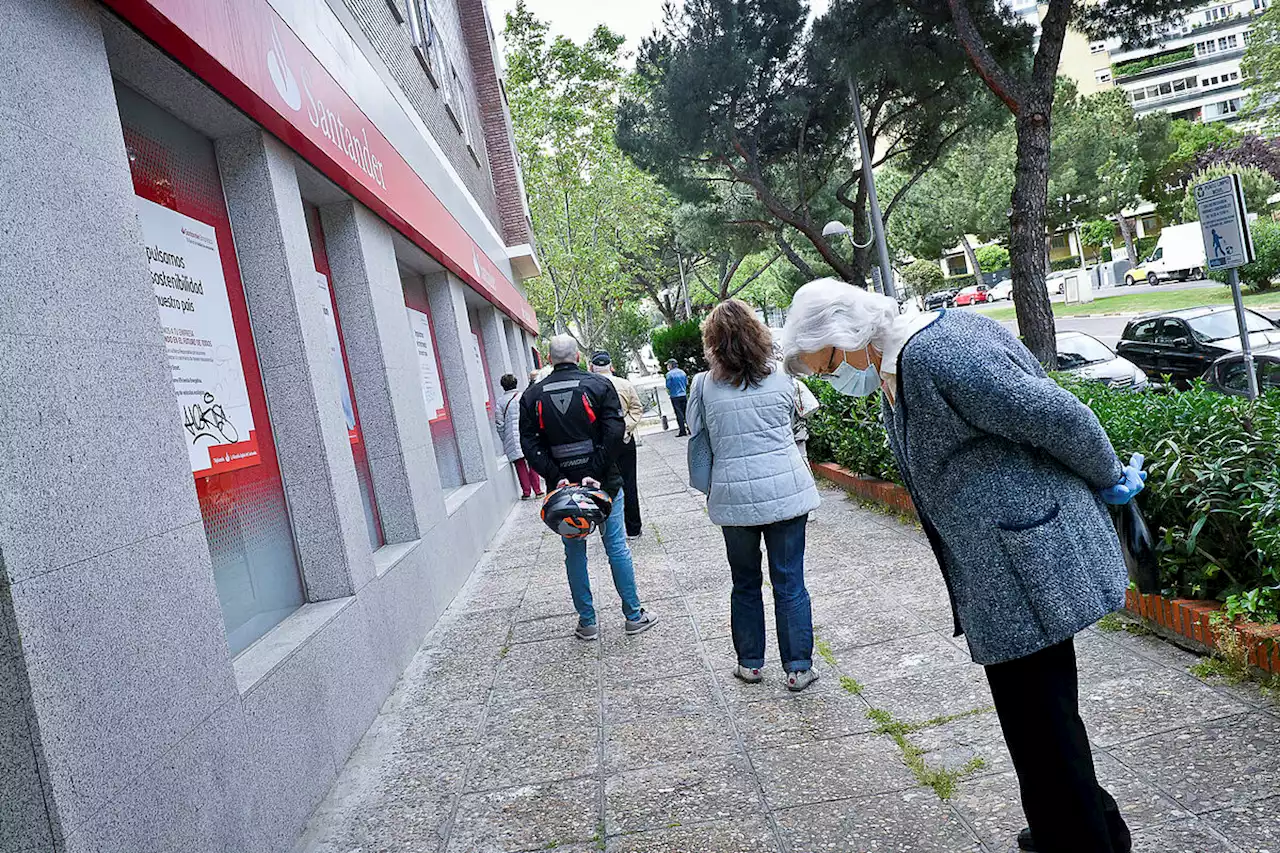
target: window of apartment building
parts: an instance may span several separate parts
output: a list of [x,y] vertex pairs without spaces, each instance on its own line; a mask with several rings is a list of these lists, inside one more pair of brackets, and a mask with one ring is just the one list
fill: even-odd
[[[1196,54],[1200,56],[1210,55],[1219,52],[1234,50],[1239,48],[1241,43],[1238,34],[1232,34],[1214,39],[1210,39],[1196,43],[1195,48]],[[1248,42],[1248,33],[1244,33],[1246,43]]]
[[962,255],[954,255],[946,258],[947,272],[947,276],[960,276],[965,275],[969,272],[966,258]]
[[411,42],[415,53],[433,85],[440,86],[434,54],[438,52],[438,34],[435,28],[433,16],[427,0],[402,0],[405,4],[405,16],[408,20]]
[[230,651],[237,655],[302,605],[304,599],[297,555],[242,281],[212,141],[129,89],[116,87],[122,126],[137,203],[137,215],[153,274],[166,347],[174,375],[173,427],[187,446]]
[[1270,0],[1253,0],[1252,6],[1254,11],[1262,11],[1268,9],[1270,6]]
[[1066,234],[1056,234],[1051,237],[1050,243],[1051,249],[1062,250],[1070,249],[1069,248],[1068,238]]
[[463,486],[465,482],[460,452],[452,416],[447,388],[443,380],[444,374],[442,358],[424,284],[420,276],[412,275],[401,280],[411,331],[414,337],[421,385],[442,489],[447,492]]
[[1096,41],[1090,43],[1089,48],[1091,53],[1094,54],[1105,52],[1107,49],[1107,41]]
[[341,324],[318,207],[304,202],[304,210],[317,278],[316,285],[323,290],[323,297],[326,301],[326,332],[329,337],[330,359],[334,374],[339,384],[341,404],[346,424],[348,441],[352,453],[371,549],[376,551],[385,541],[374,492],[367,451],[364,444]]
[[402,24],[406,22],[406,4],[407,0],[387,0],[387,3],[396,21]]
[[1221,5],[1205,10],[1204,14],[1206,23],[1212,23],[1220,20],[1224,20],[1230,16],[1230,5]]
[[446,108],[458,131],[462,134],[470,152],[475,156],[475,151],[468,114],[468,107],[465,95],[465,87],[454,63],[449,60],[444,88]]
[[1097,83],[1102,84],[1108,83],[1112,81],[1112,73],[1110,68],[1103,69],[1099,69],[1095,71],[1095,79]]

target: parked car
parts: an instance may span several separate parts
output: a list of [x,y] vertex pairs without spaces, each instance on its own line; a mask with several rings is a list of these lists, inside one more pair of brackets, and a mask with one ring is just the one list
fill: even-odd
[[[1152,376],[1170,376],[1175,383],[1185,386],[1192,380],[1203,376],[1213,362],[1223,356],[1242,350],[1235,311],[1230,305],[1177,310],[1144,316],[1128,322],[1116,351]],[[1280,344],[1280,328],[1266,317],[1251,311],[1246,312],[1251,345],[1256,351]]]
[[1012,291],[1013,285],[1011,279],[1004,279],[989,288],[987,296],[990,301],[1012,300]]
[[1066,331],[1057,333],[1058,370],[1092,381],[1096,381],[1116,389],[1126,388],[1136,391],[1145,390],[1148,385],[1148,378],[1145,372],[1127,359],[1119,356],[1103,343],[1090,335],[1081,332]]
[[[1242,351],[1219,358],[1206,372],[1204,378],[1210,387],[1222,393],[1240,396],[1248,396],[1248,380]],[[1254,352],[1255,368],[1257,373],[1259,390],[1263,393],[1280,390],[1280,346]]]
[[1131,286],[1140,281],[1156,286],[1161,280],[1175,279],[1181,281],[1203,278],[1205,259],[1200,223],[1198,221],[1164,228],[1160,233],[1156,246],[1149,257],[1127,273],[1124,280],[1126,285]]
[[1058,295],[1063,294],[1066,274],[1066,270],[1065,271],[1052,272],[1046,276],[1046,287],[1050,295]]
[[960,290],[956,295],[953,303],[957,306],[965,306],[983,304],[991,301],[988,293],[988,289],[986,285],[974,285]]
[[930,294],[924,298],[923,304],[926,311],[954,306],[957,291],[953,289],[949,289]]

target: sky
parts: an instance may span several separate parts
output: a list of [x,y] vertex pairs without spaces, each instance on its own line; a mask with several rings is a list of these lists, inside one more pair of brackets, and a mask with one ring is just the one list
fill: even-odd
[[[553,33],[565,35],[578,43],[586,39],[598,24],[603,23],[626,37],[626,48],[633,53],[643,38],[651,34],[655,26],[661,24],[663,0],[526,0],[526,4],[537,17],[549,21]],[[495,31],[500,39],[506,12],[515,8],[517,0],[489,0],[488,4]],[[810,0],[811,12],[821,14],[827,8],[828,0]]]

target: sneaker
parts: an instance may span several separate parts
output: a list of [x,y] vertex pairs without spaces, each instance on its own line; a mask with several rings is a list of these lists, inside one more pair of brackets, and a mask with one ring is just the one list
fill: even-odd
[[597,624],[585,625],[579,624],[575,630],[575,636],[580,639],[586,641],[592,641],[598,639],[599,635],[599,628]]
[[628,541],[632,541],[641,538],[642,533],[638,532],[634,534],[627,534],[626,538]]
[[740,680],[750,684],[759,683],[764,679],[760,668],[750,668],[740,665],[736,665],[733,675]]
[[521,501],[526,501],[530,500],[532,496],[527,494],[521,496]]
[[635,620],[626,620],[625,629],[626,636],[635,635],[643,632],[649,629],[658,621],[657,617],[651,614],[642,608],[640,613]]
[[787,678],[787,689],[793,692],[801,692],[817,680],[819,676],[813,669],[805,670],[788,673]]
[[1029,853],[1035,853],[1036,849],[1032,836],[1030,828],[1026,827],[1017,835],[1017,846],[1020,851],[1026,851]]

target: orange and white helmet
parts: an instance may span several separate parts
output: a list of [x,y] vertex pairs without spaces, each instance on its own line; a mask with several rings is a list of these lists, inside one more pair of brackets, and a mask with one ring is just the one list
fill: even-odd
[[571,484],[550,492],[545,499],[541,511],[541,518],[548,527],[563,537],[571,539],[585,538],[597,529],[611,513],[613,502],[610,496],[600,489]]

